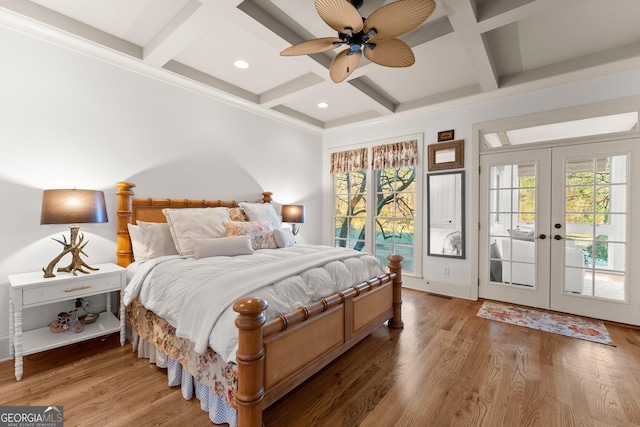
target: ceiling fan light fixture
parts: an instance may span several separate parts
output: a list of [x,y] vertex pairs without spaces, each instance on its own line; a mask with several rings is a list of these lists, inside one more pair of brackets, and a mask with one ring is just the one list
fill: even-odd
[[341,45],[348,45],[348,49],[343,50],[335,56],[329,67],[330,78],[336,83],[344,81],[357,67],[363,54],[370,60],[379,65],[390,67],[407,67],[415,64],[415,58],[410,46],[398,38],[396,38],[420,26],[435,10],[436,5],[434,0],[397,0],[380,7],[365,18],[357,10],[362,6],[363,0],[315,0],[316,9],[322,20],[339,34],[337,38],[326,37],[313,39],[290,47],[281,52],[280,56],[310,55],[334,49]]

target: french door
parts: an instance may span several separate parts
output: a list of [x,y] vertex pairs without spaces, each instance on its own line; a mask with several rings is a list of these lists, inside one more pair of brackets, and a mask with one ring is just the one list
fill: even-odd
[[640,187],[640,140],[621,140],[599,143],[481,155],[479,262],[479,297],[632,324],[640,325],[640,283],[634,286],[633,279],[638,277],[637,268],[628,262],[633,249],[632,242],[640,242],[640,227],[632,227],[631,212],[638,212],[639,196],[633,197],[632,188]]

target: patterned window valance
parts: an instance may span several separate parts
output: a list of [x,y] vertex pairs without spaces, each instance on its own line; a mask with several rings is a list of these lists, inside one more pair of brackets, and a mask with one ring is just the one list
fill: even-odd
[[399,168],[402,167],[415,166],[417,163],[417,140],[412,140],[373,147],[373,169]]
[[366,147],[361,149],[357,149],[333,153],[331,154],[330,167],[330,174],[362,171],[368,169],[368,152]]

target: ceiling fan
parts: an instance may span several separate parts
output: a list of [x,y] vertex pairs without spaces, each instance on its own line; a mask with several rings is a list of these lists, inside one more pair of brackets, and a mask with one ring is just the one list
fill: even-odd
[[414,29],[428,18],[436,8],[434,0],[398,0],[378,8],[367,17],[362,17],[358,11],[364,0],[315,0],[316,10],[325,23],[338,32],[338,37],[328,37],[313,39],[290,47],[279,53],[283,56],[305,55],[324,52],[344,45],[349,47],[341,52],[333,59],[329,69],[331,79],[337,83],[343,81],[353,72],[360,62],[362,54],[372,62],[386,67],[407,67],[414,64],[415,58],[410,47],[397,37]]

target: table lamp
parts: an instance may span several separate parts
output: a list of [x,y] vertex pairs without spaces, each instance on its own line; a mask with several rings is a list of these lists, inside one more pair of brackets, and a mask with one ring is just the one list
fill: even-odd
[[41,224],[70,224],[70,239],[68,243],[63,234],[63,240],[53,239],[63,245],[64,250],[43,269],[45,278],[54,277],[53,269],[65,254],[71,253],[73,258],[70,266],[57,268],[57,272],[71,272],[76,276],[78,271],[87,274],[98,269],[88,265],[80,258],[80,254],[86,255],[83,250],[88,241],[83,243],[84,237],[81,233],[79,237],[79,223],[103,223],[108,222],[104,195],[102,191],[74,189],[43,190],[41,217]]
[[298,234],[299,231],[296,227],[296,223],[305,223],[305,205],[282,205],[281,214],[283,222],[292,223],[292,232],[294,236]]

